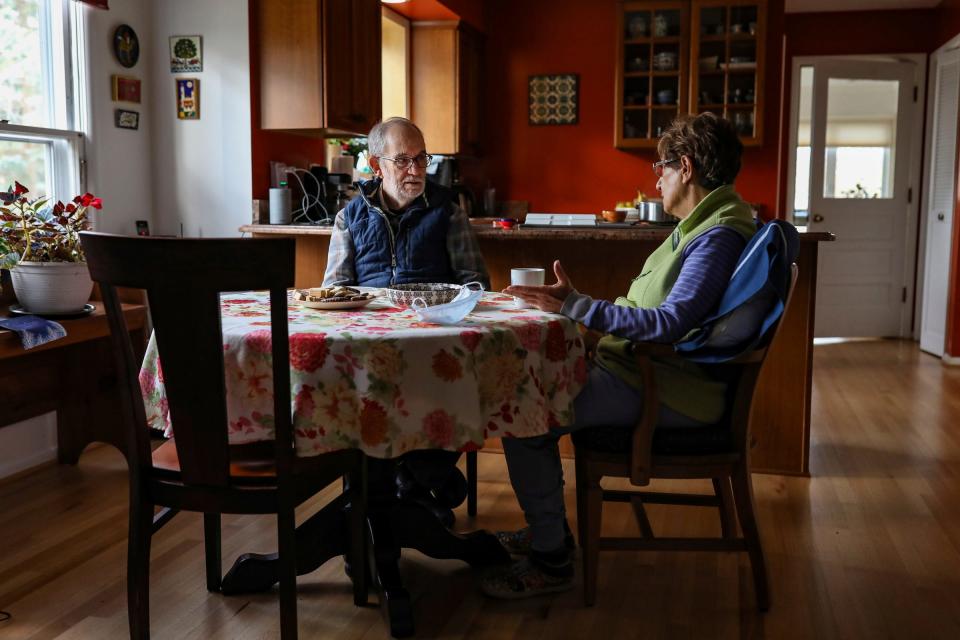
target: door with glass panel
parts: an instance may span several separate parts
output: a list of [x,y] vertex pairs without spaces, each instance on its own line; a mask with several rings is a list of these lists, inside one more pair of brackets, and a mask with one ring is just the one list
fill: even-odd
[[[911,199],[917,196],[908,185],[915,103],[915,66],[912,62],[830,60],[819,60],[801,73],[801,85],[806,80],[809,96],[806,124],[802,104],[798,121],[795,195],[807,190],[806,220],[809,231],[830,231],[837,237],[835,242],[821,244],[817,293],[815,335],[820,336],[900,336],[909,333],[910,307],[907,300],[906,227]],[[808,140],[806,163],[802,157],[803,137]]]

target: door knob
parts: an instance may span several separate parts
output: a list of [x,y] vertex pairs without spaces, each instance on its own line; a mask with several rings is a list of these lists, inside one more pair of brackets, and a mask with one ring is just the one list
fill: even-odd
[[816,222],[823,222],[824,219],[822,215],[816,213],[813,217],[813,221]]
[[941,212],[937,214],[937,220],[940,221],[944,221],[945,219],[945,214],[942,212]]

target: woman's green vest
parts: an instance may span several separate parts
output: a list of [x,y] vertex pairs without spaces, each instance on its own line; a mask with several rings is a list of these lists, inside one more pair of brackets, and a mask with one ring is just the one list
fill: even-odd
[[[731,185],[724,185],[710,192],[676,228],[674,232],[646,260],[640,274],[633,280],[626,297],[620,297],[615,301],[616,305],[649,309],[658,307],[664,302],[676,281],[682,265],[682,254],[686,245],[701,234],[718,225],[728,226],[736,230],[748,241],[756,231],[750,207],[740,198]],[[701,422],[712,423],[722,419],[725,402],[725,384],[712,379],[699,365],[677,357],[653,360],[660,402],[676,412]],[[596,362],[636,388],[642,388],[642,378],[634,357],[628,353],[629,340],[607,335],[598,344]]]

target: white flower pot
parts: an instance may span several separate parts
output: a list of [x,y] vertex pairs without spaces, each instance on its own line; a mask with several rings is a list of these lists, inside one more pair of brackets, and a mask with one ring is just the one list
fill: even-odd
[[11,271],[11,275],[14,291],[21,306],[29,312],[41,314],[46,313],[69,313],[81,311],[89,299],[93,285],[86,263],[56,262],[19,262]]

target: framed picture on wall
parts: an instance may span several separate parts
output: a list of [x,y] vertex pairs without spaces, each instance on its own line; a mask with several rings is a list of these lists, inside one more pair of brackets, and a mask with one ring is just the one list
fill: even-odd
[[115,109],[115,126],[118,128],[137,130],[139,125],[139,112],[121,109]]
[[579,76],[575,74],[561,74],[559,75],[538,75],[530,76],[528,82],[528,121],[530,125],[575,125],[578,121],[578,108]]
[[127,68],[134,67],[139,58],[140,51],[138,38],[134,30],[129,25],[123,24],[116,28],[113,39],[113,48],[114,54],[120,64]]
[[200,119],[200,103],[199,80],[195,78],[176,78],[177,98],[177,114],[179,119]]
[[141,82],[138,78],[118,75],[112,75],[112,100],[139,104],[141,101]]
[[171,72],[177,73],[188,72],[198,72],[202,71],[202,38],[198,35],[192,36],[173,36],[169,38]]

